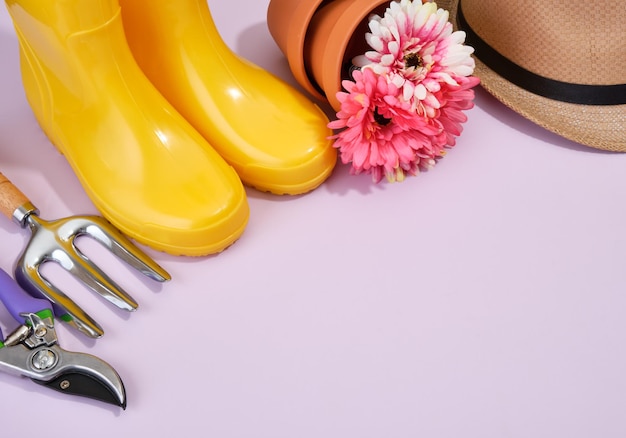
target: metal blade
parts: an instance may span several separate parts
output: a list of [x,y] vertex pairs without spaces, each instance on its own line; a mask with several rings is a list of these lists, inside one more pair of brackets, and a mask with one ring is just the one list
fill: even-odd
[[122,386],[113,387],[100,381],[99,379],[87,374],[75,372],[63,374],[50,381],[46,382],[32,379],[34,382],[60,392],[77,396],[82,396],[118,406],[126,409],[127,402],[123,385],[120,379],[119,384]]
[[29,377],[38,383],[61,392],[91,398],[126,408],[126,393],[124,385],[120,377],[113,367],[96,356],[84,353],[67,351],[57,346],[42,348],[56,357],[57,363],[48,370],[30,373]]

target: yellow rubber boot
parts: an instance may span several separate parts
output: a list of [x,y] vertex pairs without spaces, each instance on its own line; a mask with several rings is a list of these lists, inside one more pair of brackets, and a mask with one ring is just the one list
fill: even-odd
[[336,162],[336,153],[327,137],[332,133],[327,129],[328,118],[320,109],[293,87],[266,71],[240,58],[229,49],[220,37],[212,19],[206,0],[121,0],[123,22],[130,47],[140,66],[156,87],[173,105],[216,149],[236,170],[244,183],[260,190],[280,194],[301,194],[316,188],[330,175]]
[[219,252],[234,242],[242,233],[247,223],[249,210],[244,188],[236,173],[207,142],[158,92],[136,64],[125,39],[118,0],[5,0],[18,36],[23,82],[27,98],[41,126],[51,141],[67,159],[88,195],[100,212],[125,234],[150,247],[176,255],[198,256]]

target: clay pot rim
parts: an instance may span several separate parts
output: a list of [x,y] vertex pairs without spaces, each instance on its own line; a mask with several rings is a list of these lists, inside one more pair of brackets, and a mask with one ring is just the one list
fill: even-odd
[[[321,80],[318,85],[328,94],[327,90],[342,90],[342,80],[341,75],[343,68],[343,63],[349,43],[355,38],[361,38],[365,41],[365,34],[359,36],[354,34],[359,25],[365,20],[378,8],[386,4],[390,3],[390,0],[354,0],[343,12],[336,23],[328,37],[328,44],[334,46],[332,50],[325,50],[321,61],[322,65],[333,66],[324,68]],[[331,93],[333,95],[326,95],[325,97],[334,109],[338,111],[341,105],[335,94]],[[337,53],[342,53],[341,57],[337,57]]]
[[307,33],[312,19],[315,14],[324,0],[301,0],[295,9],[286,33],[289,37],[287,41],[287,58],[294,74],[300,77],[302,86],[310,93],[321,100],[325,100],[326,98],[313,83],[310,78],[305,67],[304,58],[304,47]]
[[[316,30],[311,27],[316,25],[316,15],[334,3],[343,0],[270,0],[268,11],[268,23],[270,32],[285,56],[291,71],[300,86],[314,98],[330,103],[336,111],[340,106],[335,94],[341,90],[344,61],[349,57],[365,53],[345,53],[350,44],[360,37],[365,44],[365,32],[361,35],[356,35],[356,31],[362,23],[367,22],[369,15],[374,12],[381,13],[381,7],[392,0],[355,0],[347,1],[343,11],[335,16],[333,26],[325,31],[326,35],[322,37],[327,48],[322,50],[315,59],[311,59],[308,50],[308,45]],[[310,63],[325,65],[324,72],[313,73]]]

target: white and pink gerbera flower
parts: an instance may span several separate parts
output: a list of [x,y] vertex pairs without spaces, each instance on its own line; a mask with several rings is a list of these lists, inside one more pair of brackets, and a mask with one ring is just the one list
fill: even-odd
[[352,163],[352,174],[369,173],[376,183],[385,177],[390,181],[402,181],[406,175],[416,175],[420,169],[431,169],[440,157],[444,157],[446,148],[454,146],[463,124],[467,119],[463,111],[473,108],[474,88],[480,81],[472,76],[474,68],[473,49],[464,45],[465,36],[464,32],[455,32],[448,20],[448,12],[437,8],[435,3],[423,3],[419,0],[398,0],[391,3],[382,17],[373,14],[369,23],[370,33],[366,34],[366,40],[373,50],[353,60],[358,69],[353,72],[353,81],[343,81],[344,90],[336,95],[342,106],[335,120],[328,126],[338,131],[333,137],[344,163]]
[[453,85],[457,83],[456,78],[472,75],[474,69],[473,48],[464,44],[466,34],[461,31],[454,32],[447,10],[438,9],[436,3],[406,0],[392,2],[382,17],[374,15],[370,18],[369,27],[371,32],[364,35],[372,50],[354,60],[356,67],[370,66],[376,73],[385,75],[398,86],[403,87],[403,97],[408,100],[432,117],[439,104],[433,94],[438,91],[442,83]]

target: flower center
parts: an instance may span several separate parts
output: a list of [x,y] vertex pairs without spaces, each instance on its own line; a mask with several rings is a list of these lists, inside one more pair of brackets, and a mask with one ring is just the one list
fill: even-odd
[[379,111],[378,107],[376,107],[373,114],[374,118],[374,120],[378,125],[383,126],[387,126],[392,120],[389,118],[387,118],[380,114]]
[[406,55],[405,55],[404,59],[405,65],[408,68],[419,68],[423,67],[423,59],[418,53],[414,52]]

